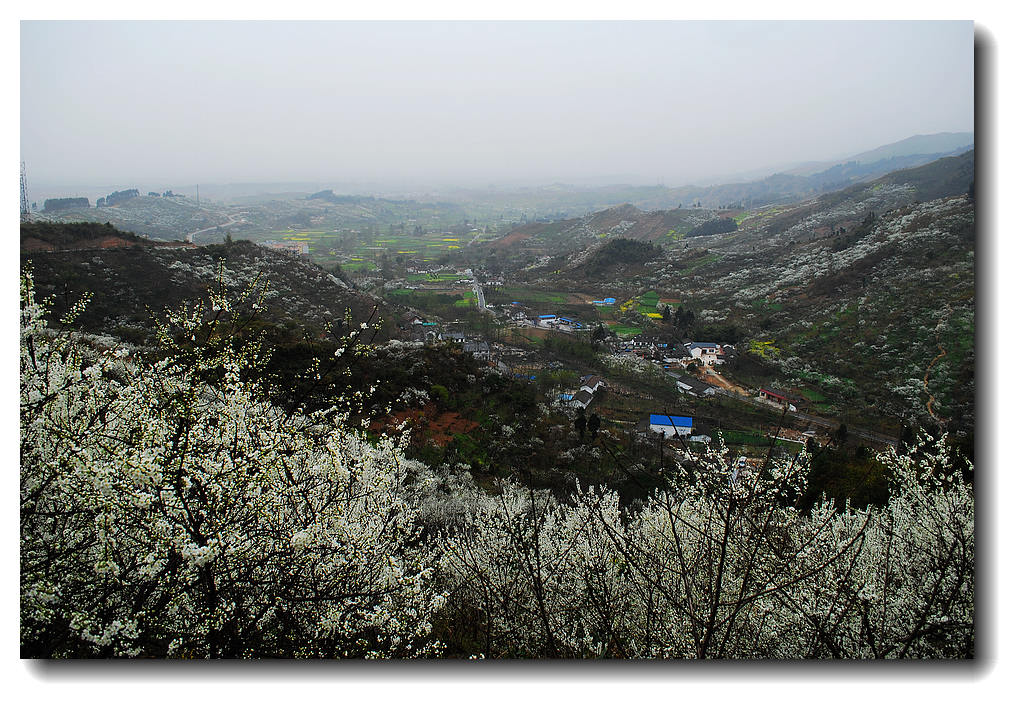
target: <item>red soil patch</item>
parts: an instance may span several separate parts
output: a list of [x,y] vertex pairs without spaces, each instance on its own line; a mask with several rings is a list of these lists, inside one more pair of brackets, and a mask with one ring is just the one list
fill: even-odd
[[37,251],[61,251],[76,250],[124,248],[136,245],[142,242],[134,242],[116,237],[105,237],[98,239],[88,239],[61,246],[57,246],[34,238],[27,238],[21,241],[21,250],[26,252]]
[[511,233],[493,242],[493,245],[502,247],[511,245],[524,240],[529,239],[532,235],[521,232],[511,232]]
[[21,251],[27,252],[50,251],[58,250],[54,246],[36,238],[26,238],[21,240]]
[[465,434],[479,427],[479,423],[466,419],[456,412],[438,413],[436,405],[430,403],[423,409],[410,409],[392,413],[386,420],[375,422],[370,426],[371,430],[395,433],[401,424],[406,423],[406,428],[411,431],[413,444],[422,445],[428,441],[439,447],[444,447],[453,440],[456,434]]
[[21,239],[20,247],[22,252],[47,252],[127,248],[137,246],[148,246],[160,248],[197,248],[196,244],[182,241],[160,242],[144,239],[137,241],[132,241],[117,237],[112,236],[96,239],[87,239],[60,246],[54,245],[33,237]]

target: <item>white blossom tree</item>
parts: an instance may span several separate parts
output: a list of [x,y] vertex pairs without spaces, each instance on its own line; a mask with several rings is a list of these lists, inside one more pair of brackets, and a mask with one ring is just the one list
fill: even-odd
[[806,488],[805,461],[770,462],[757,471],[734,475],[721,449],[699,460],[696,467],[671,478],[644,503],[622,510],[614,493],[582,489],[569,503],[546,502],[540,506],[522,490],[507,492],[475,513],[450,536],[442,568],[453,589],[453,608],[468,604],[478,612],[475,646],[486,655],[503,656],[524,650],[534,655],[572,657],[804,658],[973,657],[973,497],[969,487],[951,465],[944,439],[901,456],[889,453],[885,462],[893,474],[892,498],[885,508],[841,512],[824,500],[805,516],[794,505]]
[[22,655],[35,657],[139,655],[180,657],[317,656],[409,656],[432,652],[430,616],[443,602],[432,577],[433,551],[422,545],[414,509],[401,494],[407,465],[397,443],[386,438],[372,444],[338,412],[288,415],[259,396],[258,383],[244,374],[259,368],[259,348],[233,336],[242,319],[223,296],[214,295],[210,309],[196,307],[174,316],[161,333],[167,344],[186,343],[166,358],[149,365],[123,351],[93,352],[65,327],[56,332],[46,329],[44,307],[34,299],[30,275],[22,283],[21,362],[21,515]]

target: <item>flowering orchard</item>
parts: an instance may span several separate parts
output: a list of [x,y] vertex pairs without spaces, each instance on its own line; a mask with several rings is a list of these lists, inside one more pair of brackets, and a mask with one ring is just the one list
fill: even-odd
[[[671,476],[646,500],[624,508],[614,491],[581,488],[568,500],[512,482],[485,493],[464,470],[429,467],[405,458],[401,439],[371,438],[340,407],[315,413],[283,410],[268,403],[260,372],[266,349],[246,336],[241,311],[224,296],[169,317],[158,333],[165,356],[157,361],[98,343],[70,329],[77,309],[52,329],[28,275],[21,282],[21,649],[25,657],[413,657],[417,656],[683,658],[834,658],[973,657],[974,509],[972,490],[951,463],[944,439],[926,439],[906,454],[884,456],[893,484],[887,507],[842,511],[824,500],[804,515],[795,506],[806,487],[805,460],[769,463],[756,472],[735,475],[721,449]],[[342,348],[357,350],[357,327]]]
[[33,299],[31,279],[22,283],[21,362],[21,520],[22,654],[40,657],[133,655],[183,657],[318,656],[409,656],[432,652],[430,617],[444,600],[432,580],[432,551],[419,544],[414,508],[402,498],[406,462],[394,442],[384,439],[372,445],[338,414],[288,415],[264,402],[243,372],[258,369],[258,349],[228,336],[236,324],[225,298],[214,298],[212,313],[194,309],[173,318],[162,335],[191,346],[153,364],[140,364],[122,351],[93,353],[65,329],[55,332],[45,329],[43,307]]
[[950,470],[944,441],[928,441],[904,457],[888,456],[895,492],[887,508],[840,512],[830,503],[820,503],[806,516],[793,507],[806,485],[801,465],[770,465],[755,474],[733,477],[721,452],[708,454],[695,469],[668,482],[645,502],[623,511],[614,492],[581,489],[571,502],[559,504],[516,487],[480,502],[447,540],[441,575],[450,585],[449,614],[458,612],[479,653],[498,656],[748,658],[842,658],[973,657],[973,500],[960,475]]

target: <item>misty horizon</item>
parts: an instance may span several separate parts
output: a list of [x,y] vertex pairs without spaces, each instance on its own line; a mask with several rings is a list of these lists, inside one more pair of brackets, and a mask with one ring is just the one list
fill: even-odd
[[440,189],[511,189],[559,184],[594,187],[613,184],[682,186],[713,183],[802,163],[837,160],[916,135],[974,131],[973,23],[967,22],[75,22],[21,22],[21,154],[37,192],[63,187],[180,190],[197,185],[304,185],[400,192]]

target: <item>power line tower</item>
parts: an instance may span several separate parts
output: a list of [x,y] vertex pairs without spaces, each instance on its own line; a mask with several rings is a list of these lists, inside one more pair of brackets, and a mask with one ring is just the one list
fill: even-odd
[[21,217],[24,218],[28,217],[30,213],[29,200],[28,202],[27,190],[26,167],[24,162],[22,160],[20,170],[20,205]]

